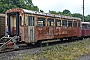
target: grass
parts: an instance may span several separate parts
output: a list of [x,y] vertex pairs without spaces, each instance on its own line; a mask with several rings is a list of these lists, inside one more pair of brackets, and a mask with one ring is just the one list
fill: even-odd
[[[49,46],[45,47],[43,51],[42,52],[42,53],[31,55],[33,54],[25,54],[27,53],[22,54],[20,58],[13,58],[16,60],[77,60],[75,59],[83,55],[88,54],[90,53],[90,39],[86,39],[84,40],[75,42],[64,44],[62,44],[54,46]],[[12,58],[11,60],[13,60]]]

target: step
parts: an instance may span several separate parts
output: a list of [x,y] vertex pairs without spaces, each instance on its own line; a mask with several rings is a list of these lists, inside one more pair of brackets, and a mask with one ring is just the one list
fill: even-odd
[[3,45],[5,43],[0,43],[0,45]]

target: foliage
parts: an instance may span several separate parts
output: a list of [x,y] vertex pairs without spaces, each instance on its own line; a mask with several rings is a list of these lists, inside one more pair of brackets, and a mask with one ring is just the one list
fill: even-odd
[[45,12],[42,10],[40,10],[40,12]]
[[38,7],[33,5],[32,0],[0,0],[0,13],[5,13],[8,9],[17,8],[22,8],[31,10],[38,11],[39,11],[39,8]]
[[88,16],[85,16],[85,21],[86,21],[90,22],[90,15],[86,15]]
[[52,14],[58,14],[63,15],[62,12],[58,11],[60,12],[52,11],[49,10],[49,13]]
[[68,10],[67,9],[63,10],[62,14],[68,14],[72,13]]

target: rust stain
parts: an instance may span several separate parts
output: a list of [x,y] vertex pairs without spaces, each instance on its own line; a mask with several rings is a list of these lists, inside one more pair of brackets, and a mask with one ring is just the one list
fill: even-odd
[[14,8],[9,10],[8,11],[7,9],[6,14],[12,12],[18,12],[22,15],[24,15],[24,12],[22,8]]
[[71,37],[76,36],[78,37],[82,34],[78,33],[81,31],[79,27],[73,28],[74,27],[69,28],[65,27],[67,28],[59,27],[40,27],[36,26],[35,29],[35,34],[36,32],[35,39],[36,41],[41,40],[49,39],[60,38]]

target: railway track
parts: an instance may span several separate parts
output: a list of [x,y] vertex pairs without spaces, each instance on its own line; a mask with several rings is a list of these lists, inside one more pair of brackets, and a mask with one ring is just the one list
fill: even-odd
[[35,48],[35,46],[28,46],[25,44],[19,44],[18,46],[19,48],[18,49],[8,48],[1,50],[0,53],[4,53],[9,52],[22,50],[28,49]]
[[68,41],[69,40],[60,41],[58,38],[55,42],[55,40],[50,42],[50,41],[46,43],[42,43],[42,44],[38,46],[30,44],[29,46],[26,44],[17,44],[19,48],[18,49],[8,48],[10,49],[7,48],[1,51],[0,52],[0,53],[4,53],[9,52],[18,51],[22,50],[31,49],[43,47],[56,45],[59,44],[65,44],[70,43],[78,40]]

